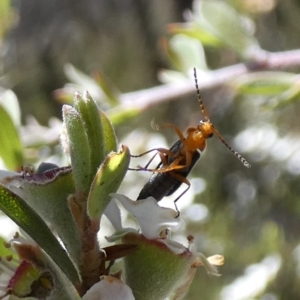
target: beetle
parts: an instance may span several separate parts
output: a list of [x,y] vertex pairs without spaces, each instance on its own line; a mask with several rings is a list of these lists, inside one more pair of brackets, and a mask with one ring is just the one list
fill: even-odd
[[[159,202],[163,197],[172,195],[181,185],[183,183],[187,184],[187,188],[182,194],[178,196],[178,200],[190,187],[190,182],[186,178],[200,157],[200,152],[195,151],[192,156],[189,166],[175,170],[170,171],[166,172],[154,172],[147,183],[144,186],[140,192],[137,200],[145,199],[150,196],[154,197]],[[171,152],[175,153],[179,153],[182,143],[178,139],[170,149]],[[171,165],[174,161],[174,157],[167,155],[163,158],[167,161],[165,165]],[[163,170],[164,163],[160,162],[156,169],[159,170]],[[181,159],[180,163],[185,163]]]
[[[144,186],[140,192],[137,200],[141,200],[151,196],[159,201],[166,196],[172,195],[184,182],[188,187],[173,201],[179,214],[176,203],[188,190],[190,187],[190,183],[187,178],[188,175],[200,157],[206,146],[206,140],[214,135],[216,135],[221,142],[243,163],[245,167],[250,168],[251,166],[238,152],[231,148],[211,122],[205,109],[203,104],[198,85],[196,70],[194,67],[194,74],[196,90],[201,112],[205,118],[195,127],[189,127],[186,132],[186,137],[178,127],[172,124],[166,124],[162,126],[173,128],[179,138],[170,149],[162,148],[155,148],[147,151],[139,155],[132,155],[132,157],[140,157],[151,152],[156,151],[155,155],[150,160],[145,167],[139,167],[135,169],[130,168],[130,170],[143,171],[148,171],[153,173],[149,180]],[[160,157],[160,162],[155,169],[148,168],[153,159],[158,154]]]

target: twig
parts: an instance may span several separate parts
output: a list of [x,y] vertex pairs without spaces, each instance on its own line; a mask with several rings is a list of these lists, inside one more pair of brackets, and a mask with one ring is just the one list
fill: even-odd
[[[212,71],[207,72],[204,77],[200,78],[199,83],[199,87],[201,90],[213,88],[222,85],[231,80],[245,74],[259,71],[287,69],[293,67],[300,66],[300,50],[292,50],[283,52],[273,53],[262,51],[256,54],[255,59],[248,63],[242,63]],[[118,111],[131,110],[129,109],[143,110],[158,103],[173,100],[181,96],[187,95],[195,92],[194,82],[188,79],[180,83],[165,84],[163,85],[143,90],[128,93],[121,95],[121,105],[116,108],[114,112]]]

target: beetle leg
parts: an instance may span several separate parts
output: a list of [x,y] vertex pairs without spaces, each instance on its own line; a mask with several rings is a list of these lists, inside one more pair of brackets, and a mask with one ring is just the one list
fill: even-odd
[[[159,173],[170,172],[174,170],[179,170],[190,166],[192,162],[192,156],[190,151],[186,151],[184,155],[182,154],[177,157],[170,165],[167,164],[166,157],[162,158],[164,157],[160,154],[160,156],[163,166],[165,166],[160,169],[156,169],[153,172]],[[185,154],[185,162],[184,164],[180,164],[184,157]],[[164,162],[163,160],[164,158]]]
[[156,151],[160,153],[163,153],[167,155],[174,156],[174,153],[168,149],[164,148],[154,148],[137,155],[131,155],[131,157],[138,158],[136,157],[141,157],[151,152]]
[[174,200],[174,204],[176,209],[178,213],[178,216],[177,214],[176,218],[179,217],[180,213],[180,211],[179,211],[176,203],[190,188],[191,184],[189,180],[185,177],[175,172],[170,172],[170,175],[174,178],[181,182],[186,184],[187,186],[187,188]]
[[176,125],[169,123],[161,125],[161,128],[171,128],[175,131],[179,138],[182,143],[184,143],[185,139],[181,130]]
[[141,155],[131,155],[131,157],[140,157],[154,151],[157,151],[157,153],[155,153],[149,161],[143,169],[143,167],[133,168],[128,168],[128,170],[137,171],[146,171],[153,172],[158,169],[148,169],[148,167],[158,153],[160,155],[161,161],[163,165],[168,165],[166,157],[168,156],[173,157],[176,155],[173,152],[168,149],[164,148],[155,148],[153,149],[152,149],[140,154]]

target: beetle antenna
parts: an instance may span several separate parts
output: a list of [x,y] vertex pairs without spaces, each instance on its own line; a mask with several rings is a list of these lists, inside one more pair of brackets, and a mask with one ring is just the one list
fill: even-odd
[[[219,139],[235,156],[243,163],[245,167],[250,168],[251,166],[242,155],[241,155],[230,146],[223,138],[219,132],[219,131],[214,128],[213,130],[215,134]],[[205,121],[210,122],[208,115],[204,107],[198,84],[196,69],[195,67],[194,69],[194,75],[196,88],[198,101],[199,101],[201,111],[205,119]]]
[[244,157],[232,148],[223,138],[219,132],[219,131],[214,128],[214,133],[218,138],[232,153],[242,162],[245,167],[250,168],[251,166]]
[[209,118],[207,113],[204,107],[204,106],[200,92],[198,85],[197,75],[196,68],[194,68],[194,76],[196,89],[198,101],[199,101],[201,112],[203,114],[205,121],[209,121]]

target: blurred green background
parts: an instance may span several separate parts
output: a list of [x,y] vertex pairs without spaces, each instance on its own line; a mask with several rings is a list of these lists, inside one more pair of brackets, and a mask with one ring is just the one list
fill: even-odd
[[[168,0],[124,1],[120,0],[52,1],[25,0],[17,2],[0,0],[1,40],[0,82],[2,101],[11,103],[13,96],[5,94],[9,89],[14,92],[19,102],[22,119],[21,138],[24,148],[23,157],[9,169],[18,169],[20,163],[37,165],[41,161],[50,161],[60,164],[67,164],[60,150],[58,134],[60,129],[61,105],[71,100],[73,91],[86,88],[115,122],[119,143],[125,143],[134,155],[155,147],[170,147],[178,137],[170,130],[154,131],[149,123],[154,119],[157,124],[172,123],[184,130],[189,126],[195,126],[202,117],[193,85],[192,66],[197,67],[199,83],[209,81],[201,90],[203,101],[212,122],[229,144],[243,155],[253,167],[247,169],[215,138],[208,141],[208,146],[189,178],[192,184],[191,190],[177,202],[181,211],[182,225],[172,237],[185,243],[187,234],[193,234],[198,250],[208,256],[218,253],[225,256],[226,264],[220,268],[221,278],[211,278],[200,268],[185,299],[217,299],[224,300],[257,299],[261,300],[300,299],[300,183],[300,143],[299,62],[267,72],[268,68],[257,56],[262,54],[261,49],[272,52],[300,49],[300,2],[296,0],[251,0],[205,1],[205,9],[200,9],[200,1]],[[151,174],[129,171],[121,191],[134,199]],[[255,73],[233,77],[228,70],[228,79],[216,84],[210,71],[245,62]],[[150,89],[163,83],[190,85],[189,91],[177,97],[154,98]],[[143,106],[143,98],[134,100],[135,110],[125,101],[124,93],[132,92],[142,89],[151,99]],[[133,167],[147,162],[148,157],[131,161]],[[171,196],[167,204],[172,205]],[[18,109],[9,108],[11,113]]]

